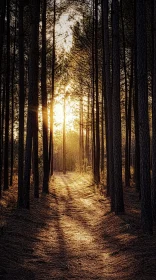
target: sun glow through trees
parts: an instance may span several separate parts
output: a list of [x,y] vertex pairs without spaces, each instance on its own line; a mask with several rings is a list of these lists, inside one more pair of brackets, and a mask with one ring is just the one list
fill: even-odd
[[[64,118],[64,107],[65,109],[65,117],[66,127],[66,131],[73,130],[73,131],[76,130],[75,124],[78,119],[77,104],[75,101],[71,100],[71,97],[69,96],[64,99],[64,96],[60,95],[60,96],[55,98],[54,111],[54,134],[55,132],[55,131],[62,130],[63,126]],[[65,103],[65,108],[64,105],[64,101]]]

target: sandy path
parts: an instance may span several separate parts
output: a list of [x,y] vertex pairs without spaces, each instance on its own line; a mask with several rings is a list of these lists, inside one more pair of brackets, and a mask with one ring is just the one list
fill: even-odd
[[100,195],[91,182],[91,178],[87,175],[82,175],[75,173],[67,173],[67,175],[60,174],[56,174],[50,185],[50,194],[47,196],[41,195],[39,200],[32,200],[30,211],[22,210],[16,210],[7,213],[4,229],[0,236],[0,280],[48,280],[52,279],[61,280],[68,279],[85,280],[89,279],[118,280],[141,280],[156,279],[155,258],[155,251],[156,239],[138,238],[136,229],[133,226],[133,213],[125,216],[118,217],[108,211],[110,211],[108,199]]
[[[100,197],[94,194],[93,188],[91,185],[90,178],[86,176],[84,177],[78,174],[73,174],[55,176],[55,180],[51,187],[51,196],[52,198],[49,207],[50,207],[49,211],[55,208],[55,212],[51,214],[51,219],[47,233],[47,229],[42,230],[49,236],[52,236],[52,240],[49,239],[42,243],[43,244],[42,251],[39,243],[34,250],[38,258],[42,258],[44,263],[48,262],[46,272],[47,274],[46,279],[106,279],[104,271],[106,271],[105,262],[107,255],[103,249],[102,241],[98,233],[98,224],[103,217],[105,205],[99,202]],[[50,259],[49,252],[51,251],[55,255],[52,261]],[[37,279],[42,279],[43,276],[45,277],[45,271],[42,276],[38,274]],[[43,256],[43,250],[44,252],[44,259]]]

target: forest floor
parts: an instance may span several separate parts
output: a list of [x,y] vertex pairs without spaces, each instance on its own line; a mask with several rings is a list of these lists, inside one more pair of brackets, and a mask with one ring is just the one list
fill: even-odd
[[52,179],[50,185],[50,191],[49,195],[41,195],[39,199],[32,199],[30,211],[16,209],[15,203],[17,194],[17,190],[10,188],[9,192],[5,192],[1,201],[0,206],[0,279],[15,280],[31,280],[56,279],[56,280],[75,279],[90,280],[88,279],[103,280],[156,280],[156,229],[153,236],[149,236],[142,234],[140,223],[140,214],[138,194],[137,195],[133,188],[128,189],[124,192],[126,213],[120,216],[116,216],[110,212],[110,205],[109,200],[101,190],[93,185],[90,176],[76,173],[68,173],[64,175],[57,172]]

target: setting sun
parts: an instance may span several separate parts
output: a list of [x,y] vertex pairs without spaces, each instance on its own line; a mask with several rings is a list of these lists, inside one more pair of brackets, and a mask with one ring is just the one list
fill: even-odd
[[[77,118],[76,106],[77,106],[76,102],[71,100],[70,97],[67,97],[65,103],[65,114],[66,130],[75,130],[75,126],[74,125],[75,121]],[[56,99],[54,107],[54,130],[61,130],[63,125],[64,119],[64,99],[62,96],[61,100],[59,97],[59,100]]]

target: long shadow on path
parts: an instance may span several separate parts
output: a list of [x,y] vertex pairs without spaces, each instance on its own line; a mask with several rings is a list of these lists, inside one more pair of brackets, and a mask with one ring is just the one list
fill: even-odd
[[[119,280],[129,280],[133,279],[142,280],[154,279],[154,262],[153,247],[156,242],[146,239],[147,246],[143,237],[138,239],[137,234],[127,227],[127,220],[130,216],[117,217],[110,213],[109,201],[99,194],[95,194],[87,177],[74,174],[68,174],[64,176],[56,173],[55,180],[51,182],[50,191],[49,196],[41,195],[40,200],[31,200],[31,211],[17,210],[10,212],[6,215],[6,224],[3,232],[0,237],[0,280],[21,280],[76,279]],[[144,253],[142,249],[138,250],[139,246],[145,248],[149,247],[149,252]],[[141,270],[144,264],[145,269]]]

